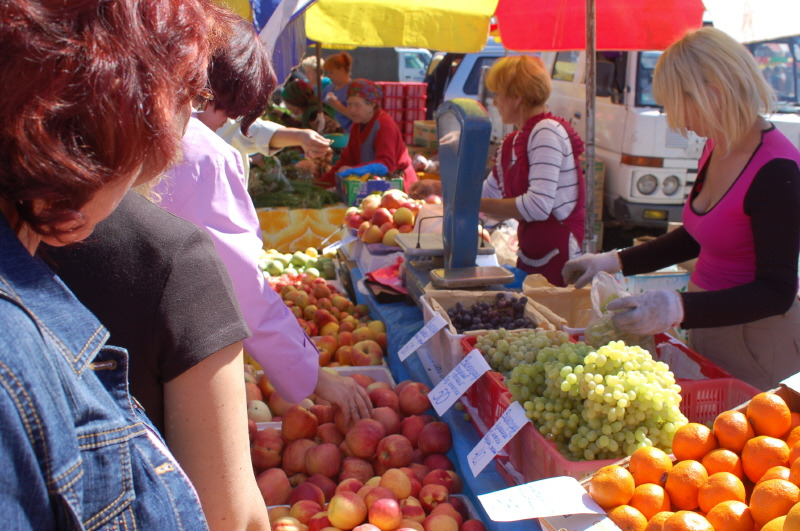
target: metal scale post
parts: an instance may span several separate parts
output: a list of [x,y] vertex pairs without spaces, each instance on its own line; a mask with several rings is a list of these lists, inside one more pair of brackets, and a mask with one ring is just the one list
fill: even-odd
[[[469,288],[498,289],[514,280],[514,274],[500,266],[476,266],[477,255],[494,255],[494,249],[479,238],[478,223],[482,185],[484,179],[491,132],[491,124],[486,110],[473,99],[459,98],[444,103],[436,110],[437,134],[439,141],[439,166],[442,186],[443,208],[442,235],[409,233],[398,235],[397,241],[406,253],[406,284],[412,296],[418,300],[428,282],[436,289],[460,289]],[[443,267],[431,266],[412,258],[426,255],[434,257],[444,255]]]

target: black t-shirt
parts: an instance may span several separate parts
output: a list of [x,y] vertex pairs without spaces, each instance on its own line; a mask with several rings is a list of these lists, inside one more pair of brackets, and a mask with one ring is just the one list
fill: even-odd
[[194,224],[170,214],[134,192],[128,192],[116,210],[83,242],[60,248],[42,246],[41,254],[82,303],[89,308],[110,331],[109,345],[125,347],[129,353],[129,378],[131,394],[141,403],[149,417],[160,431],[164,433],[164,396],[163,385],[212,354],[248,336],[249,332],[242,316],[228,273],[208,235]]

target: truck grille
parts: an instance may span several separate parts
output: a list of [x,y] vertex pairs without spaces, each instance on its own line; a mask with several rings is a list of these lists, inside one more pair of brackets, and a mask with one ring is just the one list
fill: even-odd
[[688,145],[688,139],[677,132],[671,131],[667,131],[665,142],[665,146],[668,148],[672,148],[685,149]]

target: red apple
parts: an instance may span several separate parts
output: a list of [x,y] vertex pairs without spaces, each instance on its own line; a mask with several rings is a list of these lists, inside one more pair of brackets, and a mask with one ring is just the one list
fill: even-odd
[[309,439],[298,439],[288,443],[284,449],[283,453],[282,466],[288,476],[292,476],[299,473],[306,474],[305,455],[309,449],[317,446],[317,443]]
[[371,218],[372,224],[379,227],[386,223],[392,223],[393,216],[387,208],[379,207],[381,208],[376,209]]
[[349,477],[344,479],[340,479],[340,481],[335,489],[335,494],[342,490],[347,490],[356,493],[358,493],[360,489],[364,487],[364,483],[355,477]]
[[422,523],[426,517],[426,514],[421,504],[417,498],[412,495],[400,501],[401,510],[405,519]]
[[426,455],[438,453],[439,454],[446,454],[452,446],[452,436],[450,428],[445,422],[439,421],[434,421],[425,425],[420,433],[418,440],[418,448]]
[[284,470],[280,468],[271,468],[264,471],[257,476],[257,483],[265,503],[268,506],[286,504],[292,491],[292,487]]
[[336,351],[333,357],[333,359],[342,365],[348,366],[352,365],[353,346],[349,345],[341,345]]
[[354,527],[352,531],[382,531],[380,528],[373,524],[369,523],[364,523]]
[[284,441],[279,431],[275,428],[268,427],[259,431],[255,434],[251,450],[251,455],[253,466],[261,470],[280,466],[282,459],[282,454],[284,446]]
[[327,404],[315,403],[308,409],[317,419],[319,425],[327,423],[332,423],[333,421],[334,410],[332,406]]
[[370,218],[376,209],[380,207],[381,197],[377,194],[371,194],[362,199],[360,205],[361,215],[366,218]]
[[433,483],[421,487],[419,494],[419,500],[428,515],[432,511],[434,507],[440,503],[449,501],[449,493],[446,487]]
[[342,461],[342,469],[339,475],[339,479],[340,483],[349,478],[357,479],[363,486],[368,480],[374,476],[374,470],[373,466],[369,461],[353,456],[347,456]]
[[338,447],[344,439],[344,435],[333,422],[327,422],[318,426],[316,435],[313,439],[319,443],[330,443],[336,445]]
[[423,523],[424,531],[459,531],[458,522],[453,517],[448,514],[430,514]]
[[337,338],[331,335],[322,335],[316,337],[313,339],[315,344],[319,350],[325,349],[329,351],[331,354],[335,353],[339,346]]
[[368,395],[372,403],[373,407],[388,407],[398,412],[399,412],[399,398],[395,392],[389,387],[382,387],[374,388],[368,391]]
[[429,516],[437,514],[446,514],[452,517],[457,523],[460,528],[464,520],[462,516],[455,507],[448,502],[441,502],[434,507]]
[[474,519],[468,519],[470,520],[465,520],[461,528],[461,531],[487,531],[485,526],[480,520]]
[[376,486],[365,486],[359,493],[364,500],[368,510],[377,500],[384,499],[391,499],[397,501],[397,497],[393,491],[386,487]]
[[323,443],[308,449],[305,455],[305,468],[307,474],[312,474],[319,473],[331,478],[333,478],[339,473],[342,457],[338,445],[330,443]]
[[392,434],[385,437],[379,441],[376,450],[376,459],[384,466],[388,468],[398,468],[407,466],[412,462],[413,454],[413,448],[411,443],[405,436],[398,434]]
[[283,416],[283,420],[281,426],[281,433],[288,443],[298,439],[312,439],[316,434],[319,423],[316,416],[304,407],[298,404],[294,404],[287,409]]
[[393,531],[399,527],[403,519],[403,515],[398,502],[393,499],[383,498],[375,501],[368,510],[368,517],[369,523],[376,525],[382,531]]
[[358,327],[353,330],[352,335],[352,339],[354,343],[359,342],[363,340],[375,340],[375,335],[373,331],[368,327],[366,323],[361,323]]
[[369,418],[362,418],[357,421],[353,427],[349,429],[345,435],[345,441],[348,446],[355,456],[367,459],[371,459],[375,456],[375,452],[379,441],[385,436],[385,429],[383,425],[376,420]]
[[325,501],[328,501],[334,495],[337,484],[334,480],[320,473],[314,473],[307,478],[306,482],[311,483],[319,487],[322,491],[325,497]]
[[252,400],[256,400],[263,401],[263,394],[260,388],[257,383],[247,382],[245,384],[246,396],[246,400],[248,403]]
[[[258,430],[258,427],[255,421],[251,419],[248,419],[248,430],[249,440],[252,445],[253,442],[256,434]],[[398,424],[399,426],[399,422],[398,420]]]
[[401,423],[399,415],[397,411],[389,407],[373,407],[371,414],[371,418],[377,420],[383,424],[387,435],[398,433],[400,428]]
[[415,415],[419,415],[431,408],[430,400],[427,396],[430,390],[426,385],[420,382],[412,382],[403,387],[398,396],[399,400],[401,414],[404,416]]
[[362,215],[357,213],[350,217],[346,222],[349,228],[358,230],[361,224],[367,221]]
[[[325,502],[325,497],[323,492],[320,487],[312,483],[306,481],[301,483],[293,488],[288,500],[288,505],[293,505],[302,500],[310,501],[320,506],[319,508],[310,514],[313,514],[321,510]],[[295,515],[291,515],[299,519],[301,519]]]
[[470,510],[466,503],[462,499],[461,497],[455,496],[450,496],[448,503],[452,505],[459,513],[462,517],[462,521],[465,522],[470,519]]
[[357,342],[353,345],[352,362],[354,366],[370,366],[381,365],[383,361],[383,351],[378,343],[373,340],[365,340]]
[[358,227],[357,230],[357,237],[363,241],[364,233],[365,235],[367,231],[372,225],[372,223],[368,220],[365,219]]
[[412,487],[409,476],[399,468],[389,468],[379,477],[378,482],[379,486],[388,488],[393,491],[399,501],[406,498],[411,494]]
[[272,531],[306,531],[308,527],[297,519],[291,516],[285,516],[279,518],[271,523],[271,527]]
[[436,469],[455,470],[454,466],[450,459],[444,454],[429,454],[424,457],[423,464],[431,470]]
[[317,513],[310,518],[307,524],[308,528],[308,531],[322,531],[328,529],[334,529],[331,525],[327,515],[327,511],[324,510]]
[[405,417],[401,420],[399,433],[400,433],[409,439],[414,447],[417,447],[419,434],[421,433],[422,429],[428,422],[427,417],[419,415],[410,415]]
[[342,330],[342,328],[346,324],[340,321],[339,327],[339,331],[337,335],[337,341],[340,346],[347,346],[352,345],[352,335],[351,331],[347,330]]
[[424,200],[425,203],[430,204],[442,204],[442,198],[439,196],[435,194],[429,194]]
[[391,189],[384,192],[381,197],[380,206],[389,209],[396,209],[410,199],[407,194],[401,190],[397,189]]
[[446,487],[451,494],[457,494],[461,492],[463,484],[461,478],[453,471],[442,469],[432,469],[425,477],[422,482],[423,486],[432,483],[439,484]]
[[268,401],[268,405],[270,410],[274,416],[281,417],[285,414],[286,410],[293,405],[293,404],[285,400],[276,389],[270,396]]
[[407,467],[412,471],[419,482],[421,483],[424,478],[431,469],[425,465],[420,463],[413,462]]

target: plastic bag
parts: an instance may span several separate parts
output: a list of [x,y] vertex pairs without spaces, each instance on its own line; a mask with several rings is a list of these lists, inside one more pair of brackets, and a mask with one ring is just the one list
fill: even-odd
[[608,303],[618,298],[631,295],[617,282],[615,277],[608,273],[600,271],[593,279],[591,289],[592,316],[585,330],[585,342],[596,349],[613,341],[622,341],[628,346],[637,345],[651,352],[655,352],[655,343],[652,335],[642,336],[632,334],[619,330],[613,321],[613,313],[605,309]]

